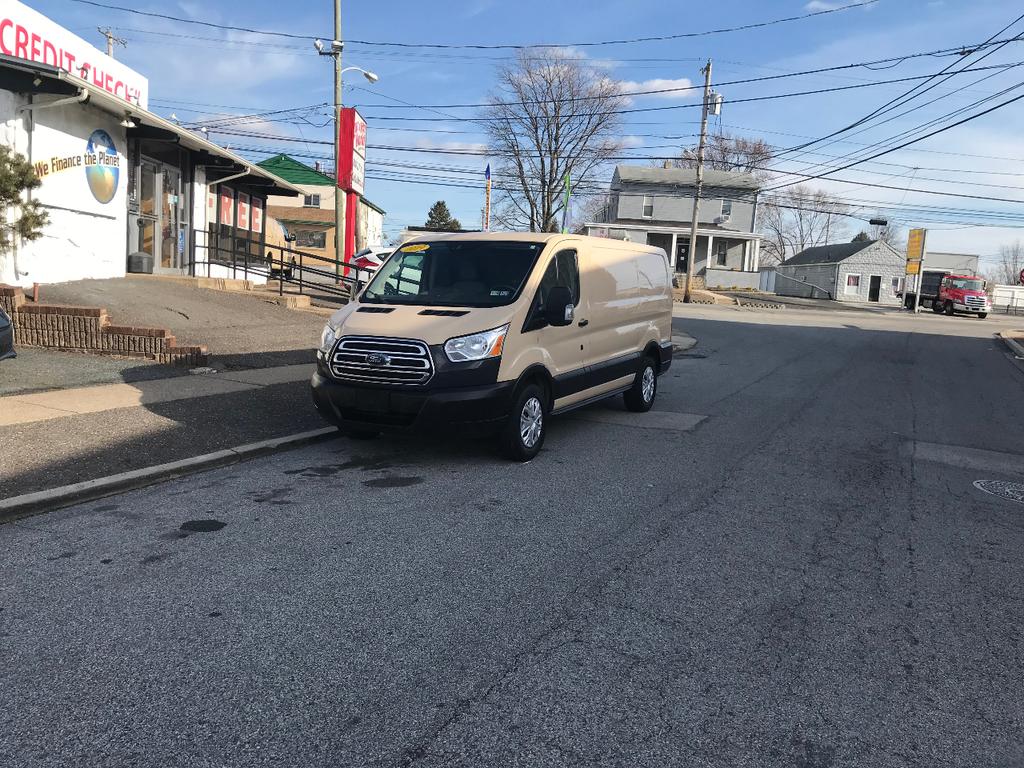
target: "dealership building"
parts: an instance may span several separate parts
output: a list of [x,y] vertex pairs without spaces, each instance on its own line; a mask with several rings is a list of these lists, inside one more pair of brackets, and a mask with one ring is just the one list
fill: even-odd
[[0,9],[0,141],[30,161],[41,184],[29,193],[49,215],[42,237],[0,253],[0,283],[24,286],[81,279],[119,277],[136,270],[170,274],[233,275],[231,265],[260,260],[265,252],[266,197],[301,195],[301,188],[188,130],[148,111],[148,80],[17,0],[5,0]]

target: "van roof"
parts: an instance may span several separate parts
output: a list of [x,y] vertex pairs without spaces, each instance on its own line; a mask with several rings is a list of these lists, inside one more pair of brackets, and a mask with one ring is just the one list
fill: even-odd
[[516,232],[495,232],[477,232],[455,233],[437,232],[421,233],[407,242],[442,240],[471,241],[505,241],[546,243],[552,240],[561,239],[587,242],[595,246],[617,250],[664,253],[661,248],[644,244],[572,233]]

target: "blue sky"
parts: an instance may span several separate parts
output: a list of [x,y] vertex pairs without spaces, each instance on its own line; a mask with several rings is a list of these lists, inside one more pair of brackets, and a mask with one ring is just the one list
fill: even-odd
[[[222,31],[86,6],[65,0],[28,0],[30,5],[99,46],[96,25],[109,25],[129,43],[115,55],[150,78],[150,109],[166,116],[175,113],[183,122],[318,104],[332,99],[331,63],[314,53],[312,36],[332,37],[332,2],[138,2],[137,9],[239,26],[309,35],[309,42]],[[381,81],[372,87],[355,73],[348,75],[345,102],[359,107],[368,120],[367,197],[387,210],[387,232],[423,222],[431,202],[443,198],[465,226],[479,225],[481,192],[436,185],[437,177],[479,184],[486,159],[472,156],[385,150],[384,145],[431,149],[479,149],[484,141],[474,124],[458,118],[477,116],[471,109],[423,110],[409,104],[475,103],[485,99],[509,51],[397,49],[348,43],[343,63],[375,70]],[[698,80],[704,59],[713,58],[715,83],[979,43],[1013,20],[1024,8],[1003,0],[881,0],[872,6],[754,30],[671,41],[573,49],[630,90],[682,86]],[[441,4],[407,0],[373,3],[344,1],[344,37],[351,40],[445,43],[568,43],[699,31],[795,15],[847,3],[816,0],[719,0],[711,4],[654,0],[567,2],[471,0]],[[915,187],[1024,201],[1020,187],[1024,177],[1024,101],[898,152],[839,175],[844,178],[898,187],[886,190],[821,181],[814,183],[844,196],[866,217],[880,204],[951,209],[901,214],[901,224],[929,226],[929,248],[994,255],[999,245],[1024,236],[1020,229],[968,226],[987,219],[982,213],[1024,213],[1024,204],[933,196],[915,192]],[[927,56],[875,71],[865,68],[720,88],[727,101],[716,123],[733,134],[762,138],[782,148],[831,132],[872,111],[915,83],[901,83],[769,101],[729,104],[727,100],[856,84],[937,72],[952,59]],[[694,92],[633,98],[634,108],[676,106],[680,108],[628,115],[623,131],[628,153],[645,165],[648,157],[673,153],[684,141],[662,138],[696,133],[699,116]],[[297,142],[215,134],[211,137],[257,160],[283,148],[305,161],[330,154],[328,122],[330,111],[315,109],[284,121],[255,119],[235,129],[304,140]],[[846,140],[866,143],[880,140],[1024,81],[1022,68],[960,75],[920,99],[939,101]],[[1017,41],[977,65],[1024,61],[1024,42]],[[831,158],[809,155],[777,163],[781,170],[802,170]],[[835,157],[861,148],[858,144],[838,143],[815,150]],[[397,117],[433,118],[429,121],[384,120]]]

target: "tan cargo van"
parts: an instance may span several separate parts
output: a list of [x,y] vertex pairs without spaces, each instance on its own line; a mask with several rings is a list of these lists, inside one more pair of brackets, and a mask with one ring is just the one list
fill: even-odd
[[621,393],[632,411],[649,411],[655,400],[658,378],[671,364],[672,288],[667,256],[661,248],[577,235],[490,233],[433,236],[407,243],[390,256],[356,300],[333,314],[323,332],[311,388],[315,405],[326,420],[356,437],[391,429],[450,430],[454,427],[488,428],[498,432],[507,455],[522,461],[535,457],[544,442],[549,417]]

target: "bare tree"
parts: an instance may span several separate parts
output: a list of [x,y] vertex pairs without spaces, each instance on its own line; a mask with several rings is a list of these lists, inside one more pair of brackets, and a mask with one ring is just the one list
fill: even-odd
[[554,49],[520,53],[514,63],[499,70],[497,87],[483,116],[491,154],[498,158],[498,177],[506,182],[497,189],[495,220],[507,228],[535,231],[558,231],[564,204],[564,178],[569,175],[572,186],[584,186],[596,171],[621,149],[619,110],[625,105],[619,85],[579,60]]
[[1018,240],[1011,244],[1000,246],[998,260],[995,267],[986,272],[986,278],[998,284],[1007,285],[1017,285],[1021,283],[1021,273],[1024,268],[1024,243]]
[[580,198],[576,198],[574,209],[571,213],[571,231],[578,233],[583,233],[585,223],[603,223],[608,221],[612,199],[611,192],[588,194],[580,203]]
[[[768,143],[761,139],[750,139],[733,136],[723,132],[709,135],[705,152],[705,169],[744,172],[753,174],[763,179],[769,175],[768,164],[774,157],[774,151]],[[697,164],[697,146],[684,148],[681,157],[671,163],[675,168],[695,168]]]
[[836,197],[821,189],[812,189],[804,185],[797,185],[782,190],[767,200],[762,201],[759,211],[759,226],[765,237],[761,251],[764,264],[776,264],[806,248],[849,240],[845,220],[846,206]]

